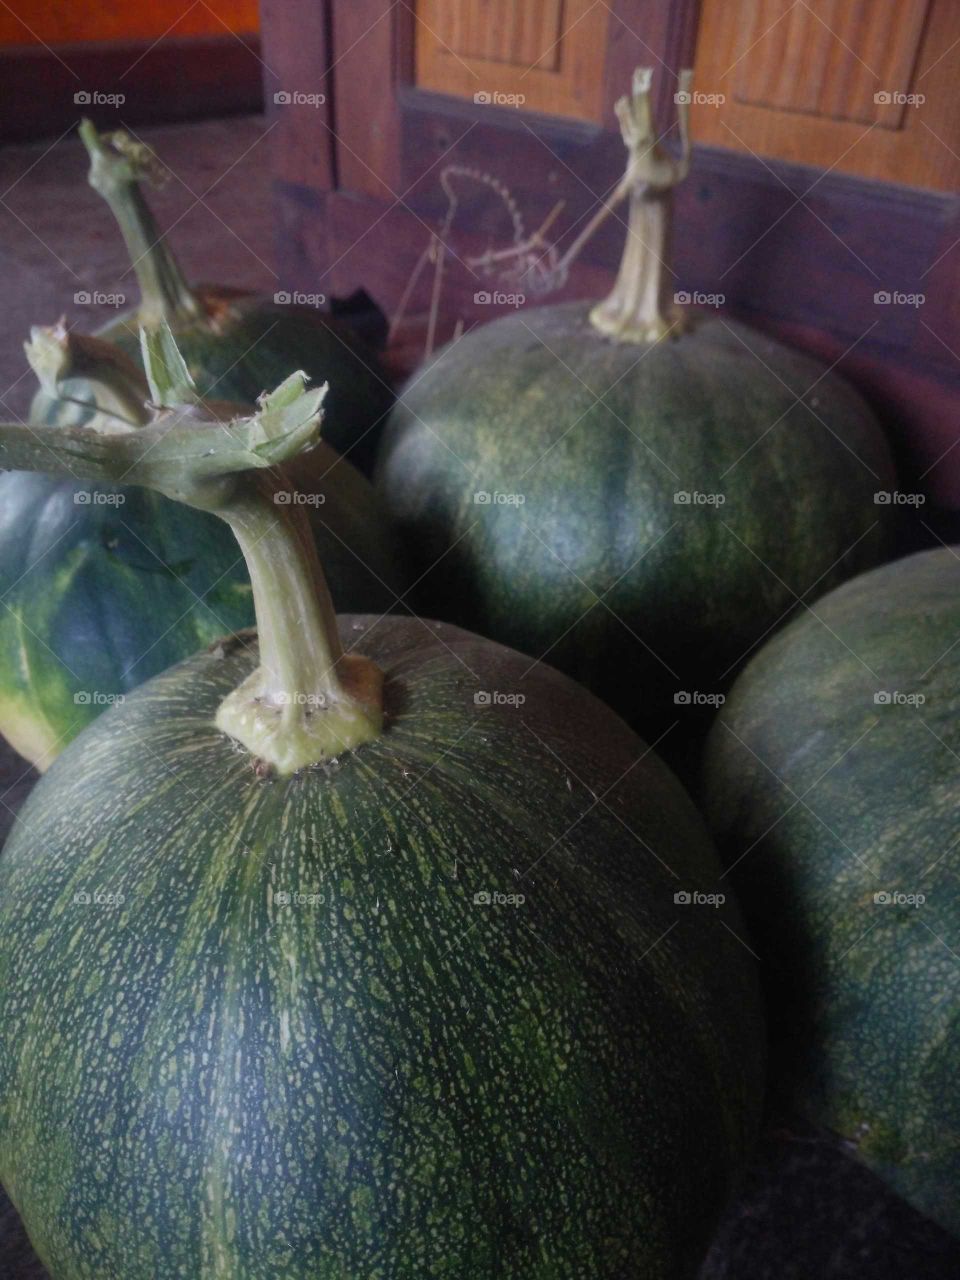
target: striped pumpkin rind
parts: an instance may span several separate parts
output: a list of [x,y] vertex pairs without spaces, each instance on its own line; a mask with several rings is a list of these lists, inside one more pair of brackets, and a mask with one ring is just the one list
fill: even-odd
[[956,1082],[960,1035],[960,865],[957,852],[957,815],[960,804],[960,561],[954,548],[923,552],[865,574],[830,594],[762,650],[741,675],[708,740],[705,805],[760,940],[779,1046],[777,1084],[796,1107],[843,1139],[847,1148],[916,1207],[960,1236],[960,1107]]
[[386,732],[343,758],[286,778],[262,777],[247,754],[212,727],[217,702],[251,670],[256,652],[241,644],[185,661],[106,713],[58,760],[30,797],[0,862],[0,1174],[54,1280],[431,1280],[691,1277],[754,1132],[761,1094],[762,1041],[753,963],[735,906],[677,905],[677,891],[717,892],[718,863],[697,812],[673,776],[610,711],[563,676],[465,632],[416,619],[340,618],[342,637],[386,670]]
[[385,434],[375,479],[422,573],[421,611],[470,627],[559,667],[590,687],[652,740],[677,719],[692,720],[696,702],[676,703],[676,694],[710,694],[727,686],[737,665],[796,606],[879,561],[888,507],[875,504],[874,493],[895,487],[890,452],[874,416],[854,389],[820,363],[732,320],[700,319],[691,331],[647,347],[602,338],[589,322],[590,304],[577,302],[529,310],[479,327],[444,350],[401,393]]

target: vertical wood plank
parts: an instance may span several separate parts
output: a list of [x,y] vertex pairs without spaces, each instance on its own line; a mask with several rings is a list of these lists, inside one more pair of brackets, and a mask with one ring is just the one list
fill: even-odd
[[336,87],[335,125],[337,136],[338,186],[392,201],[403,193],[397,89],[413,77],[412,14],[405,4],[387,0],[334,0],[332,14],[334,83]]
[[608,129],[619,130],[614,108],[616,101],[629,91],[633,70],[640,65],[654,67],[654,100],[657,119],[665,129],[675,118],[674,96],[678,72],[693,65],[701,4],[701,0],[610,0],[611,23],[604,70],[604,92],[603,123]]
[[[261,46],[266,114],[272,129],[270,137],[274,177],[326,190],[333,187],[335,174],[334,141],[331,129],[333,84],[328,72],[330,60],[327,36],[330,0],[309,0],[305,3],[290,4],[288,0],[261,0],[262,41]],[[326,100],[320,105],[274,102],[275,94],[283,93],[322,94]]]

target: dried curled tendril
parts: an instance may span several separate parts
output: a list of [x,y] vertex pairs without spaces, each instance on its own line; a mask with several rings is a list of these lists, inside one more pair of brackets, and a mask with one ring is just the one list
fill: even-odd
[[528,237],[521,209],[505,184],[495,176],[485,171],[461,165],[447,165],[440,174],[440,184],[448,200],[448,208],[440,234],[443,239],[450,231],[459,207],[459,199],[453,180],[464,179],[489,188],[501,199],[512,227],[512,242],[505,248],[490,248],[480,255],[465,258],[468,267],[482,276],[506,284],[516,285],[522,292],[537,295],[545,295],[562,286],[567,279],[567,270],[554,243],[548,240],[545,233],[563,208],[563,202],[558,203],[544,224]]
[[[449,256],[479,280],[493,280],[515,288],[518,293],[542,296],[558,288],[566,281],[571,255],[561,258],[555,245],[546,238],[546,233],[564,206],[559,202],[539,229],[527,237],[521,209],[505,184],[492,174],[472,167],[453,164],[442,169],[439,180],[447,201],[447,209],[438,231],[432,233],[430,242],[418,258],[402,296],[390,327],[391,340],[403,323],[409,303],[423,270],[430,264],[433,268],[433,281],[424,356],[429,356],[434,348],[445,264]],[[511,241],[506,247],[489,249],[477,256],[460,258],[448,242],[461,203],[455,183],[459,178],[490,189],[500,200],[506,211],[512,231]],[[458,335],[462,327],[462,321],[457,328]]]

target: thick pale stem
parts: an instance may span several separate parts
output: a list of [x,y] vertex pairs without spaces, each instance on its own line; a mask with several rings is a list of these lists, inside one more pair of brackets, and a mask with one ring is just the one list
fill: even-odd
[[0,469],[40,471],[108,484],[131,483],[155,490],[173,499],[208,510],[218,510],[228,499],[238,473],[279,466],[319,441],[320,406],[326,387],[304,393],[302,374],[295,374],[263,401],[257,415],[228,422],[203,420],[194,405],[163,412],[151,423],[135,431],[110,435],[87,427],[61,427],[0,423]]
[[103,139],[89,120],[84,120],[78,130],[91,159],[89,184],[107,201],[121,229],[141,291],[140,324],[152,328],[164,319],[174,328],[199,316],[202,309],[168,247],[141,189],[140,181],[159,171],[159,163],[147,147],[120,132]]
[[672,330],[677,331],[683,323],[683,317],[673,302],[674,278],[668,267],[672,218],[672,192],[647,189],[642,192],[633,191],[630,198],[627,238],[616,282],[609,296],[594,308],[590,318],[596,328],[619,341],[642,343],[656,342]]
[[30,341],[24,344],[28,360],[44,392],[53,398],[67,398],[61,384],[71,379],[81,379],[89,385],[94,394],[98,416],[95,420],[97,428],[105,432],[131,431],[146,424],[151,416],[146,404],[150,391],[142,371],[115,345],[96,338],[68,331],[62,321],[51,327],[33,326]]
[[[327,760],[378,736],[382,727],[382,672],[368,659],[343,653],[333,608],[304,510],[276,468],[318,441],[324,388],[305,392],[303,375],[298,372],[261,400],[256,414],[229,422],[205,421],[201,404],[165,408],[146,427],[112,436],[91,429],[0,424],[0,467],[60,472],[85,480],[140,484],[195,507],[216,513],[232,527],[246,561],[252,585],[260,640],[260,666],[220,705],[215,724],[282,774]],[[151,387],[169,390],[183,381],[176,362],[170,360],[166,340],[142,346]]]
[[682,72],[679,80],[678,113],[681,136],[681,156],[677,160],[662,149],[655,133],[650,101],[651,70],[641,68],[635,73],[632,96],[621,98],[616,108],[629,158],[622,186],[629,190],[629,216],[626,243],[617,279],[610,296],[591,310],[591,321],[596,329],[615,340],[644,344],[658,341],[669,332],[679,333],[685,320],[673,303],[674,284],[670,264],[673,187],[685,177],[689,167],[688,115],[690,72]]
[[382,674],[370,660],[342,652],[331,598],[320,568],[305,509],[289,501],[290,494],[267,481],[246,483],[243,495],[235,495],[218,513],[230,524],[243,552],[253,587],[259,640],[259,666],[249,678],[222,703],[216,718],[217,726],[284,774],[335,756],[379,735],[382,724]]

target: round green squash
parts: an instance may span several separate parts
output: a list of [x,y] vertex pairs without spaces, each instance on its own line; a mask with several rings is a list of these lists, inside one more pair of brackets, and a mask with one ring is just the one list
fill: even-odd
[[[67,479],[25,472],[0,474],[0,677],[0,732],[21,754],[42,769],[97,715],[140,683],[227,633],[253,625],[254,613],[249,577],[229,529],[214,514],[178,505],[159,493],[124,485],[90,486]],[[327,444],[321,443],[296,462],[298,499],[307,496],[311,530],[321,553],[335,601],[343,610],[385,612],[395,607],[405,585],[384,514],[369,482]],[[35,343],[45,336],[63,358],[82,346],[74,361],[87,369],[86,385],[105,401],[117,387],[133,402],[139,388],[120,363],[106,372],[113,375],[109,387],[99,380],[104,344],[55,331],[34,330]],[[223,415],[230,406],[213,406]]]
[[[168,322],[200,394],[248,405],[297,368],[319,383],[332,383],[324,421],[324,439],[365,473],[371,472],[379,436],[394,398],[380,361],[349,328],[315,307],[291,304],[292,294],[282,292],[270,297],[219,285],[188,285],[139,187],[142,179],[164,180],[165,172],[150,149],[120,132],[101,138],[89,120],[79,130],[91,157],[90,184],[107,200],[124,235],[141,292],[141,305],[98,329],[98,336],[115,344],[136,361],[140,358],[138,326],[155,327],[162,318]],[[31,408],[31,421],[43,425],[85,422],[92,416],[92,392],[81,378],[66,382],[58,399],[39,391]]]
[[779,1088],[808,1117],[841,1137],[856,1155],[920,1210],[960,1235],[960,1105],[955,1082],[960,1044],[960,876],[956,843],[960,778],[960,565],[955,548],[923,552],[866,574],[831,593],[768,644],[742,672],[707,741],[705,807],[760,942],[777,1042]]
[[875,505],[874,493],[895,488],[890,452],[874,416],[853,388],[818,362],[724,316],[689,316],[671,300],[674,276],[664,270],[671,186],[687,168],[663,156],[651,139],[645,90],[620,110],[630,154],[631,228],[620,276],[611,297],[599,306],[575,302],[523,311],[478,327],[437,354],[401,393],[385,432],[375,479],[422,573],[420,608],[479,630],[569,672],[650,734],[713,703],[742,659],[797,605],[878,561],[888,506]]
[[[228,633],[252,625],[255,614],[248,575],[229,530],[212,514],[181,508],[162,495],[122,485],[96,488],[49,476],[13,472],[0,475],[0,594],[6,606],[0,614],[0,732],[20,754],[42,769],[112,702],[167,667]],[[396,607],[404,582],[380,506],[369,484],[349,463],[321,444],[315,462],[324,468],[317,492],[323,503],[310,508],[310,525],[325,564],[333,597],[343,609],[386,612]]]
[[[545,666],[524,680],[524,658],[459,630],[406,619],[343,618],[342,641],[381,663],[387,679],[387,733],[328,766],[267,782],[212,722],[218,702],[254,667],[255,649],[196,657],[154,680],[98,720],[58,759],[31,796],[0,862],[0,1176],[54,1280],[176,1280],[197,1275],[259,1280],[329,1277],[573,1278],[692,1277],[752,1136],[759,1105],[761,1045],[751,960],[733,907],[676,906],[678,888],[717,893],[718,866],[696,811],[668,770],[600,703]],[[525,691],[525,706],[475,704],[479,690]]]
[[[97,459],[121,448],[132,475],[223,515],[239,536],[255,588],[260,644],[242,635],[157,677],[90,725],[33,790],[0,863],[0,1176],[53,1280],[355,1280],[551,1280],[691,1277],[754,1133],[761,1093],[762,1040],[753,960],[702,821],[676,778],[609,709],[561,674],[460,629],[410,618],[342,617],[336,627],[299,510],[271,511],[268,484],[228,470],[263,465],[303,440],[315,400],[288,406],[263,455],[248,424],[235,424],[230,440],[211,439],[217,470],[195,478],[156,429],[107,441]],[[0,429],[0,448],[23,465],[40,457],[28,431]],[[96,433],[56,431],[65,455]]]

